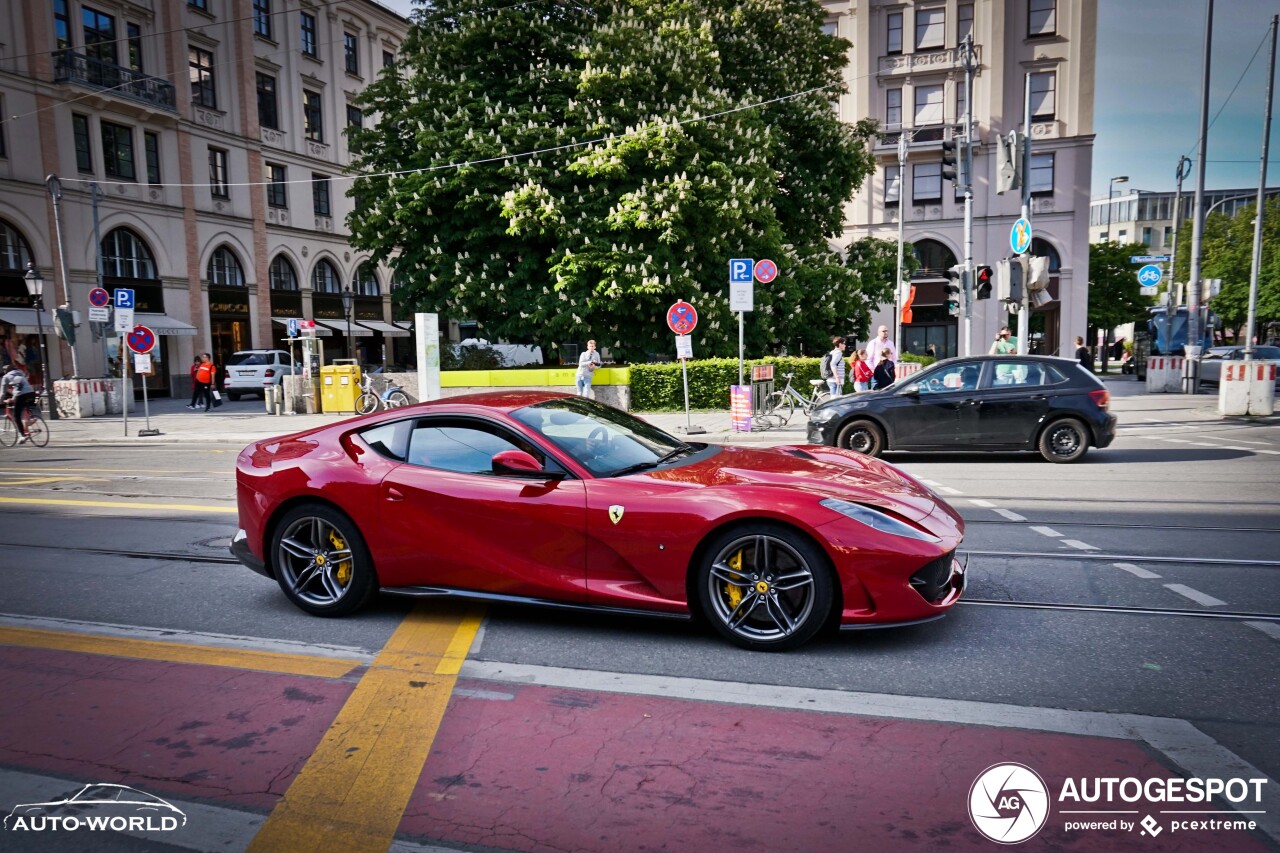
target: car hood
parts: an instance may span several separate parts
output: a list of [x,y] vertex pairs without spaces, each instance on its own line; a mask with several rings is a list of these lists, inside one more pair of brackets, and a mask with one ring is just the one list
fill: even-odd
[[683,482],[708,487],[759,485],[806,491],[820,498],[840,498],[888,510],[915,521],[921,521],[945,503],[927,488],[887,463],[856,453],[821,446],[801,445],[760,449],[726,446],[707,458],[684,465],[647,472],[646,476],[659,480]]

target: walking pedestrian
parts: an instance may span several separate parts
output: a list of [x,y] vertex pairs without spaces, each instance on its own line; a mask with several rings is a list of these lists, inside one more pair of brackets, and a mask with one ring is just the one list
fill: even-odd
[[190,404],[185,407],[192,410],[197,408],[197,403],[199,395],[199,385],[196,379],[197,370],[202,361],[201,356],[197,355],[193,357],[193,362],[189,369],[189,372],[192,384],[192,392]]
[[583,397],[594,399],[594,393],[592,385],[595,371],[602,363],[600,355],[596,349],[596,340],[588,340],[587,349],[580,355],[576,377],[577,393]]
[[832,339],[833,349],[826,355],[829,365],[829,371],[826,375],[828,388],[832,397],[837,398],[842,396],[846,375],[846,367],[844,356],[846,339],[842,336],[837,336]]
[[873,371],[873,390],[879,390],[890,387],[896,381],[896,367],[892,351],[886,347],[881,350],[880,357]]
[[1076,346],[1075,357],[1084,368],[1092,372],[1093,368],[1093,358],[1089,350],[1084,344],[1084,340],[1082,336],[1075,336],[1075,342]]
[[898,351],[896,345],[889,337],[889,329],[885,326],[881,325],[878,329],[877,337],[871,340],[868,344],[867,349],[870,354],[869,364],[873,372],[878,365],[883,351],[888,350],[890,354],[890,360],[897,361]]
[[870,390],[873,376],[873,370],[869,363],[866,349],[860,349],[853,355],[853,378],[856,391],[861,392]]
[[195,367],[194,376],[196,383],[196,400],[203,400],[204,404],[203,411],[207,413],[213,407],[212,390],[216,375],[216,367],[212,362],[210,354],[206,352],[199,355],[200,363]]

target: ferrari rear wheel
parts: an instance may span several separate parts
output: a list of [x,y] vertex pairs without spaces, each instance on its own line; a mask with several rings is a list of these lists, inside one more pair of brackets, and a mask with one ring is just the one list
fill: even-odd
[[883,450],[885,442],[883,434],[877,425],[867,420],[855,420],[840,429],[837,439],[837,446],[875,457],[879,456]]
[[699,569],[698,586],[702,612],[721,635],[737,645],[750,650],[777,651],[793,649],[809,641],[826,624],[834,602],[833,580],[823,555],[814,544],[791,529],[767,522],[725,532],[712,542]]
[[277,526],[272,539],[271,551],[274,573],[285,595],[302,610],[319,616],[342,616],[356,611],[371,599],[377,586],[372,560],[362,537],[351,520],[331,507],[318,504],[307,504],[290,510]]

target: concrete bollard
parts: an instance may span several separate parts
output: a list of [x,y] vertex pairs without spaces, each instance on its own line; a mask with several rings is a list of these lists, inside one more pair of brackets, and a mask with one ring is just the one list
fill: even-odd
[[1183,389],[1183,374],[1186,358],[1178,356],[1168,356],[1169,370],[1166,380],[1166,392],[1171,393],[1182,393]]
[[896,380],[900,381],[909,376],[920,371],[922,367],[921,363],[899,361],[895,366]]
[[1248,362],[1229,362],[1223,364],[1219,384],[1219,413],[1224,416],[1269,415],[1273,412],[1275,401],[1276,362],[1252,361]]
[[92,410],[91,412],[92,416],[105,416],[107,411],[106,400],[106,389],[104,384],[105,380],[98,379],[89,381],[89,391]]
[[1148,360],[1146,377],[1147,393],[1167,393],[1170,380],[1170,357],[1164,356],[1150,356]]
[[56,380],[53,384],[54,397],[59,416],[63,418],[76,419],[91,417],[93,413],[92,388],[91,382],[84,380]]
[[129,413],[133,413],[135,409],[132,388],[128,388],[126,393],[124,380],[113,378],[100,380],[104,391],[103,395],[105,404],[104,415],[120,415],[125,410],[121,407],[127,404]]

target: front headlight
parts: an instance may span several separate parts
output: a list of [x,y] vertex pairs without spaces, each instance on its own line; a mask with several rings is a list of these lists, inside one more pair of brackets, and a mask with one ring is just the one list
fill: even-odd
[[838,412],[835,407],[819,407],[812,412],[809,419],[811,423],[820,424],[826,423],[833,419],[837,416]]
[[819,504],[883,533],[929,542],[939,542],[940,539],[887,514],[863,505],[840,499],[824,499]]

